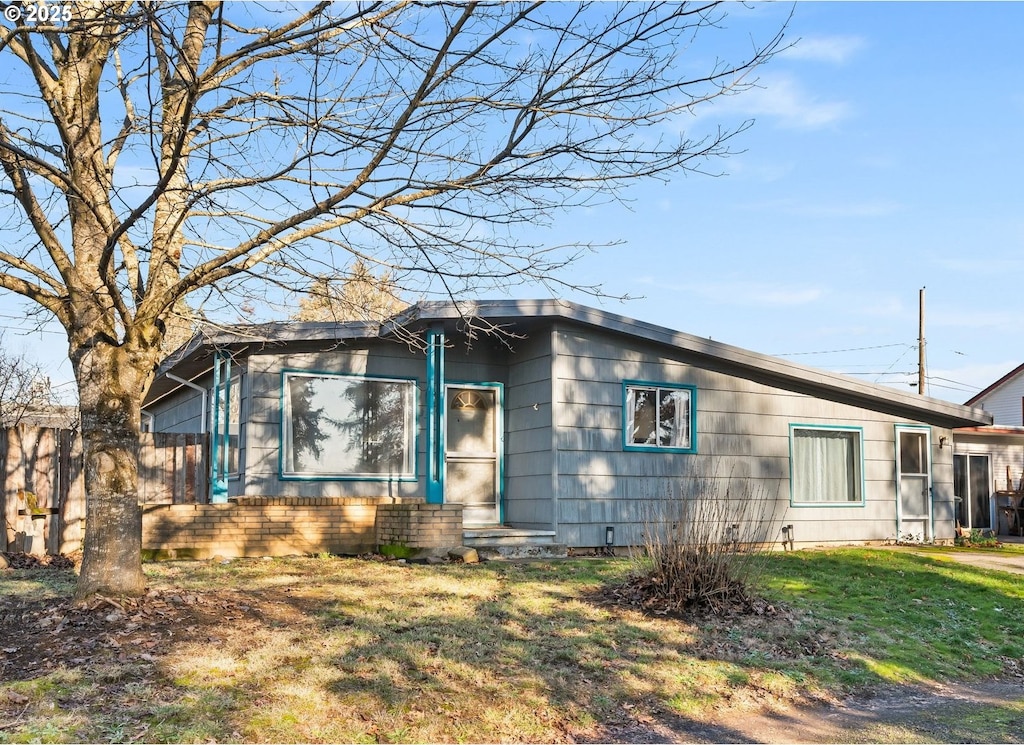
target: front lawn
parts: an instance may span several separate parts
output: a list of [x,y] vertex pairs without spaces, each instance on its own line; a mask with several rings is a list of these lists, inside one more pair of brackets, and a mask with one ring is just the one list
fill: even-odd
[[1021,670],[1024,660],[1024,583],[1021,576],[979,569],[905,551],[846,549],[770,556],[765,592],[772,606],[765,615],[681,620],[616,605],[607,589],[623,582],[636,565],[625,559],[576,559],[557,562],[419,565],[333,557],[147,564],[151,593],[138,601],[99,600],[84,608],[71,608],[72,572],[51,570],[6,570],[0,579],[0,742],[137,741],[354,742],[559,741],[608,739],[616,727],[641,726],[678,732],[723,711],[829,698],[887,681],[928,681],[988,676]]

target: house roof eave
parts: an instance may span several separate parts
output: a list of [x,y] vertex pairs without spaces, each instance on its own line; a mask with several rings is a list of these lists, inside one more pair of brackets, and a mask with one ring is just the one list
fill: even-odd
[[559,319],[647,340],[670,348],[681,349],[725,368],[731,373],[781,388],[867,408],[885,411],[895,415],[949,427],[991,424],[992,416],[984,410],[857,380],[840,374],[814,368],[716,341],[568,301],[552,300],[526,300],[479,301],[461,304],[457,307],[450,303],[422,303],[415,317],[417,321],[426,324],[456,320],[476,316],[493,323],[542,318]]
[[335,342],[365,338],[381,338],[417,332],[438,324],[454,332],[476,322],[487,328],[503,327],[511,331],[546,320],[552,322],[562,321],[593,327],[681,350],[729,373],[777,387],[950,428],[992,424],[992,416],[984,410],[858,380],[840,374],[814,368],[573,302],[557,299],[507,300],[423,301],[407,308],[381,324],[369,322],[328,323],[274,323],[248,327],[233,327],[202,337],[198,335],[161,365],[158,375],[171,371],[188,360],[198,361],[211,354],[214,348],[245,344],[261,347],[303,341]]

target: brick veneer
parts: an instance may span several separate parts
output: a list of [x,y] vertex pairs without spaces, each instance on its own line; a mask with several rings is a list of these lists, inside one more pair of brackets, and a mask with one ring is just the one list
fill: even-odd
[[402,554],[405,550],[415,554],[423,550],[451,548],[463,545],[463,506],[459,504],[427,504],[420,501],[377,505],[376,530],[378,548],[384,553]]
[[367,498],[238,497],[225,504],[143,505],[143,554],[146,559],[233,557],[321,553],[356,554],[375,551],[379,544],[377,522],[378,511],[383,508],[388,516],[384,523],[388,542],[419,548],[462,545],[461,505],[425,505],[422,499],[404,499],[391,497]]

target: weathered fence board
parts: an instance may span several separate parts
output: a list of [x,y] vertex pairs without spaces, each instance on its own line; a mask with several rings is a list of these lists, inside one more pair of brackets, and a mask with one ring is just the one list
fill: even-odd
[[147,504],[180,504],[203,503],[207,502],[206,483],[206,469],[208,461],[206,450],[207,436],[200,434],[143,433],[140,440],[140,463],[139,468],[140,502]]
[[[81,548],[84,533],[85,493],[82,442],[77,431],[21,425],[0,431],[0,551],[43,553],[69,553]],[[208,502],[208,436],[200,434],[145,433],[140,437],[139,498],[142,504],[184,504]]]

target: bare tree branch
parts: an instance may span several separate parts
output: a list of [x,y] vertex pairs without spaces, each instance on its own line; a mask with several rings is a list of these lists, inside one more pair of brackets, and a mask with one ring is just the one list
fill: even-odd
[[[0,203],[8,210],[0,262],[0,287],[35,301],[64,324],[79,390],[91,497],[80,591],[138,592],[143,582],[138,562],[136,481],[139,409],[169,334],[191,326],[189,305],[219,323],[261,295],[266,309],[284,305],[321,280],[325,299],[335,296],[328,283],[360,263],[383,280],[388,296],[453,298],[527,282],[605,293],[601,287],[581,286],[564,270],[588,245],[543,246],[524,238],[521,227],[547,223],[560,211],[620,198],[623,188],[640,180],[704,171],[750,123],[689,133],[680,117],[756,83],[751,74],[781,48],[782,31],[752,45],[722,26],[726,6],[716,3],[360,2],[315,4],[81,0],[67,5],[71,18],[0,28],[0,58],[12,71],[0,81]],[[112,587],[94,562],[96,541],[128,569]]]

